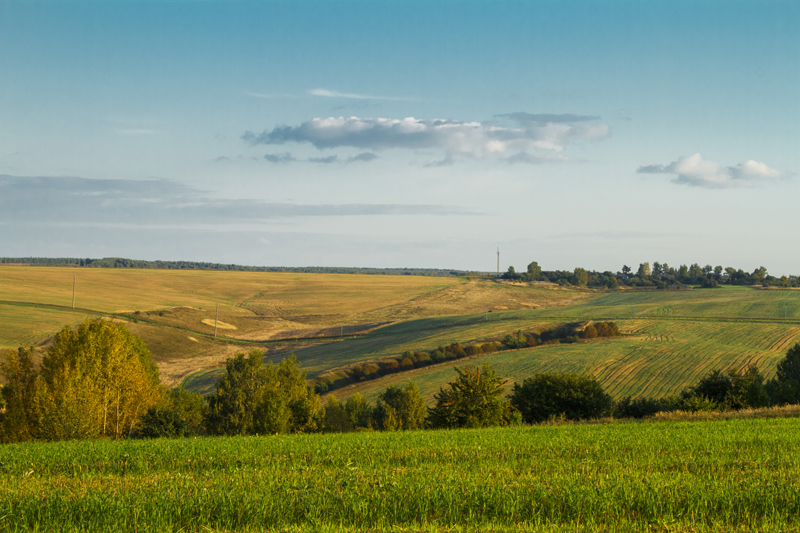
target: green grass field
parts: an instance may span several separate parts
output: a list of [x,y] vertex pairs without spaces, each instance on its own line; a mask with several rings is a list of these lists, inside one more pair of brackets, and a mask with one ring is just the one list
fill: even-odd
[[644,319],[617,322],[626,336],[612,339],[600,339],[572,344],[548,345],[527,349],[498,352],[385,376],[381,378],[348,386],[333,393],[337,398],[345,398],[357,392],[372,402],[389,384],[403,384],[413,380],[429,402],[433,402],[433,394],[455,377],[454,366],[487,363],[496,369],[499,375],[509,380],[508,387],[538,372],[570,372],[595,376],[611,396],[657,397],[680,392],[685,386],[697,382],[708,370],[732,368],[738,370],[748,364],[755,364],[770,378],[773,374],[777,363],[794,342],[800,342],[800,325],[698,322],[684,321],[679,323]]
[[[749,364],[757,364],[769,378],[789,347],[800,340],[800,291],[745,288],[727,288],[714,290],[606,293],[565,306],[551,308],[430,318],[403,322],[379,328],[364,337],[300,349],[295,354],[311,378],[354,363],[400,355],[404,350],[430,350],[449,343],[496,339],[519,330],[540,330],[560,323],[591,320],[616,320],[625,337],[567,345],[544,346],[531,349],[497,353],[387,376],[334,391],[334,395],[341,399],[357,392],[373,401],[388,384],[404,384],[413,379],[430,403],[435,392],[453,378],[453,364],[489,363],[512,384],[542,371],[573,372],[594,375],[613,396],[660,396],[678,392],[713,369],[740,369]],[[203,393],[213,392],[213,386],[221,371],[212,369],[188,377],[184,385]],[[637,319],[632,318],[635,303]],[[787,319],[782,318],[785,305]]]
[[400,432],[143,441],[93,441],[0,446],[0,531],[340,531],[547,531],[725,532],[734,531],[797,531],[800,520],[800,418],[694,422],[660,422],[446,431]]

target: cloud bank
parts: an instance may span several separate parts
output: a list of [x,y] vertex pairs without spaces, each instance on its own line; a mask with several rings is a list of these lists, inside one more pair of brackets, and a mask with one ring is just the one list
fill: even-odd
[[752,160],[742,162],[735,166],[724,166],[716,162],[704,160],[699,153],[690,156],[682,157],[666,165],[643,165],[637,168],[637,173],[648,174],[673,174],[677,176],[671,180],[673,183],[706,188],[731,188],[752,186],[770,182],[782,176],[780,172],[769,167],[765,164]]
[[516,155],[531,152],[547,154],[559,154],[570,144],[575,142],[606,139],[610,132],[607,124],[589,123],[600,117],[567,114],[561,115],[542,114],[537,115],[520,112],[496,116],[514,122],[512,126],[496,123],[465,122],[447,119],[422,120],[411,117],[402,119],[345,117],[315,118],[296,126],[279,126],[258,134],[247,130],[241,138],[252,145],[280,145],[288,143],[309,143],[320,150],[347,147],[370,150],[397,149],[415,150],[420,149],[440,149],[451,155],[461,155],[478,158],[491,157],[506,159]]
[[270,162],[275,163],[283,163],[292,162],[296,161],[296,157],[295,159],[290,152],[286,152],[281,154],[265,154],[264,159]]
[[17,225],[21,219],[29,223],[62,226],[79,224],[98,225],[122,224],[147,226],[162,225],[180,226],[202,224],[227,224],[296,217],[410,215],[474,215],[478,213],[455,206],[414,204],[309,204],[279,203],[253,199],[221,199],[212,197],[208,193],[168,180],[103,180],[74,177],[25,177],[0,175],[0,224]]

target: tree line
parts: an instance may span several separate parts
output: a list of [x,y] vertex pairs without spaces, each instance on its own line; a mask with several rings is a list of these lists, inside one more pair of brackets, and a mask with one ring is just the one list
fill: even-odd
[[217,270],[271,272],[314,273],[385,275],[444,276],[460,277],[467,276],[483,276],[487,274],[482,272],[451,269],[413,268],[316,267],[248,266],[244,265],[186,261],[164,261],[160,260],[152,261],[113,257],[100,259],[86,258],[53,258],[23,257],[13,258],[5,257],[0,259],[0,264],[21,264],[39,266],[61,266],[103,268],[167,269],[172,270]]
[[324,405],[293,356],[276,364],[263,362],[263,353],[258,350],[230,357],[208,400],[180,388],[168,391],[159,383],[157,370],[141,340],[130,333],[124,325],[103,319],[60,331],[37,369],[31,349],[10,350],[0,368],[8,383],[0,391],[0,442],[99,438],[174,437],[197,435],[258,435],[288,433],[401,430],[501,426],[556,420],[578,420],[608,417],[639,418],[673,410],[695,411],[726,410],[800,403],[800,343],[794,345],[778,365],[775,378],[767,381],[754,365],[738,371],[712,371],[679,394],[660,398],[623,398],[614,402],[594,377],[572,374],[540,373],[514,384],[506,395],[509,382],[488,365],[455,367],[455,378],[434,395],[434,405],[429,408],[415,383],[389,386],[379,394],[374,406],[357,394],[341,402],[330,395]]
[[765,267],[761,266],[750,273],[733,267],[727,267],[706,265],[701,267],[698,263],[673,267],[666,263],[654,262],[651,267],[649,262],[641,263],[636,271],[625,264],[617,273],[609,271],[602,272],[592,271],[577,267],[572,271],[543,271],[536,261],[528,265],[526,272],[517,272],[512,265],[500,278],[524,282],[543,281],[572,286],[615,289],[620,286],[645,287],[661,289],[674,288],[681,288],[687,285],[699,285],[705,288],[713,288],[722,285],[778,287],[800,287],[800,278],[796,275],[776,277],[770,275]]
[[565,344],[574,343],[581,339],[592,339],[600,337],[611,337],[620,335],[619,329],[616,323],[599,321],[586,325],[581,331],[576,324],[567,324],[539,332],[524,332],[520,329],[514,334],[508,334],[500,341],[487,340],[471,342],[463,345],[459,341],[446,346],[442,345],[433,350],[421,351],[406,351],[398,357],[388,357],[378,361],[361,363],[338,369],[315,380],[314,387],[317,393],[327,393],[351,384],[379,378],[383,376],[439,363],[450,362],[477,355],[493,353],[497,351],[535,347],[540,345]]

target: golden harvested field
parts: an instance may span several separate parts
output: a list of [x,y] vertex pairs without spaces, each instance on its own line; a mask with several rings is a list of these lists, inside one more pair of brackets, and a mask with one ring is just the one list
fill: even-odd
[[[88,318],[116,315],[128,320],[130,329],[142,337],[162,369],[162,376],[171,384],[190,371],[219,366],[234,352],[263,347],[268,341],[338,336],[343,325],[346,333],[365,331],[384,323],[417,318],[478,312],[486,310],[524,310],[563,305],[591,295],[589,291],[567,290],[544,284],[540,286],[515,286],[487,280],[441,277],[180,270],[114,269],[15,266],[0,266],[0,348],[15,348],[21,345],[44,344],[65,325],[73,326]],[[218,339],[213,339],[217,303],[219,307]],[[76,282],[76,310],[72,309],[73,278]]]

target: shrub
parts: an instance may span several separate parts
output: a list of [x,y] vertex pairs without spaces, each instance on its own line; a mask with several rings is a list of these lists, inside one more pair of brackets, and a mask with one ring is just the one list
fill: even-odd
[[436,363],[444,362],[446,359],[445,354],[443,351],[437,350],[432,352],[431,353],[431,359]]
[[434,397],[437,404],[428,411],[428,422],[431,427],[439,428],[487,427],[507,424],[511,419],[512,410],[507,401],[501,400],[504,381],[498,377],[492,368],[484,364],[482,368],[473,365],[454,369],[458,374],[456,381],[449,383],[447,388],[442,388]]
[[590,324],[585,327],[583,333],[583,338],[588,339],[597,338],[598,334],[597,330],[594,326]]
[[460,343],[453,343],[446,349],[451,353],[457,358],[462,358],[466,356],[466,352],[465,351]]
[[563,414],[566,419],[575,420],[598,418],[611,415],[613,407],[613,401],[594,378],[574,374],[540,373],[524,380],[522,384],[515,384],[510,397],[511,405],[520,411],[525,422],[531,423],[544,421]]
[[382,369],[384,373],[393,373],[399,371],[399,365],[398,361],[394,360],[391,360],[380,363]]
[[187,432],[187,424],[175,410],[167,406],[152,406],[143,416],[137,436],[145,438],[177,438],[185,436]]
[[672,411],[678,409],[680,404],[679,400],[673,396],[658,399],[654,398],[641,398],[633,399],[629,396],[621,399],[614,404],[613,416],[616,418],[635,418],[639,419],[652,416],[659,412]]
[[478,354],[482,352],[482,351],[478,345],[469,345],[464,348],[465,352],[467,356],[473,356]]
[[486,343],[481,346],[481,348],[483,353],[492,353],[498,350],[496,343]]
[[726,374],[719,370],[710,371],[695,385],[687,388],[680,394],[685,402],[691,402],[695,398],[703,398],[707,399],[719,408],[739,410],[745,408],[756,408],[768,405],[769,400],[763,384],[764,379],[759,370],[754,366],[749,366],[740,373],[732,369]]

